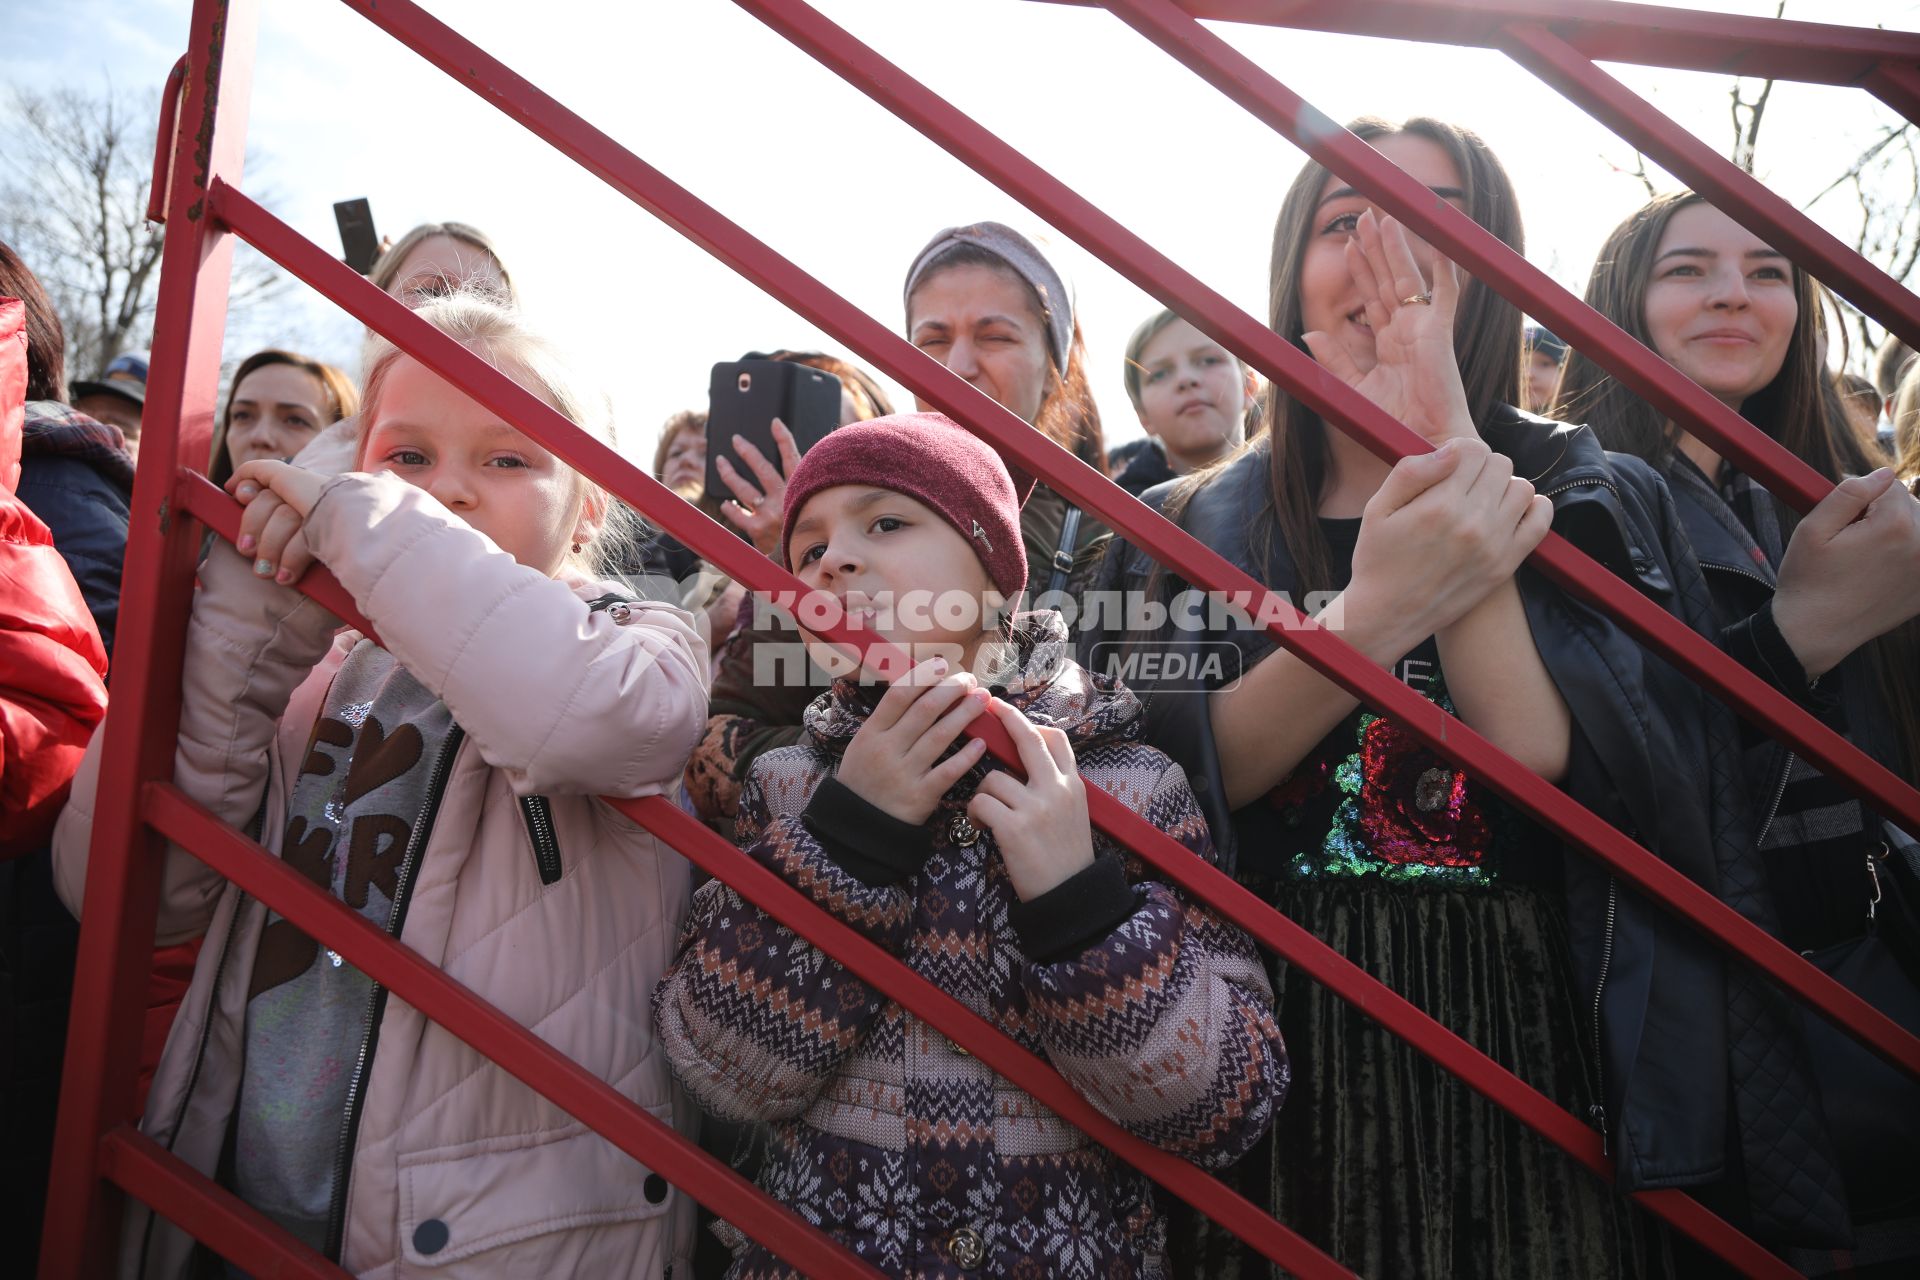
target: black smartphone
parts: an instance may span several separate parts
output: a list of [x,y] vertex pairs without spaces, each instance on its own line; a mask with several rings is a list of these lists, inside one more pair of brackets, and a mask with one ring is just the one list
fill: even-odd
[[768,461],[778,467],[780,454],[771,431],[772,420],[779,418],[793,434],[796,449],[802,454],[835,428],[840,422],[842,388],[838,377],[810,367],[786,361],[749,359],[713,365],[710,379],[707,427],[706,492],[723,501],[732,495],[716,468],[721,457],[726,457],[742,477],[760,487],[752,469],[734,452],[733,437],[737,435],[754,445]]
[[334,203],[333,207],[339,229],[346,264],[362,275],[368,274],[380,252],[368,199],[361,198]]

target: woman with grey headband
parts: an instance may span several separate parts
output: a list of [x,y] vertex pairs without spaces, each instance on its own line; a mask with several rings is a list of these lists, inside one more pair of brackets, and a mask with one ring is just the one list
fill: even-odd
[[[1091,465],[1103,469],[1104,443],[1084,369],[1084,348],[1066,281],[1031,241],[1003,224],[984,222],[942,231],[914,258],[903,289],[908,335],[923,351]],[[802,715],[810,701],[830,684],[824,673],[809,665],[790,623],[758,618],[728,638],[718,657],[706,736],[691,757],[684,782],[696,810],[711,826],[728,831],[738,804],[740,785],[760,754],[802,740]],[[1111,533],[1045,485],[1037,485],[1020,512],[1031,602],[1072,610],[1095,572]]]
[[[981,222],[942,230],[914,258],[903,288],[908,336],[915,346],[1104,474],[1104,440],[1085,371],[1084,347],[1068,283],[1032,240],[1002,223]],[[1111,533],[1097,520],[1042,483],[1022,508],[1022,535],[1026,546],[1031,597],[1042,605],[1056,602],[1062,593],[1077,600],[1097,565]]]

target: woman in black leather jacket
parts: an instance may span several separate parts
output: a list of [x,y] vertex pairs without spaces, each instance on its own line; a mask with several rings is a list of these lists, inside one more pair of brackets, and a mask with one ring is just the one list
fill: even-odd
[[[1552,525],[1667,605],[1674,595],[1661,534],[1670,514],[1663,487],[1644,467],[1620,475],[1588,432],[1520,414],[1520,313],[1436,256],[1317,164],[1308,164],[1285,197],[1274,235],[1271,326],[1438,447],[1389,467],[1275,387],[1265,436],[1209,473],[1149,492],[1145,499],[1258,580],[1340,629],[1345,639],[1542,775],[1566,785],[1623,826],[1654,825],[1686,747],[1647,730],[1648,674],[1640,650],[1608,622],[1520,566]],[[1088,664],[1144,686],[1152,741],[1184,763],[1243,884],[1564,1107],[1598,1117],[1602,1107],[1588,1003],[1572,972],[1560,844],[1499,797],[1319,676],[1257,628],[1182,624],[1180,607],[1154,635],[1088,634]],[[1574,1162],[1314,982],[1275,963],[1278,1016],[1298,1053],[1295,1089],[1270,1141],[1235,1170],[1245,1193],[1348,1266],[1368,1275],[1636,1275],[1658,1262],[1658,1235]],[[1356,122],[1354,132],[1517,249],[1522,240],[1512,187],[1498,162],[1472,133],[1433,120]],[[1224,1232],[1187,1218],[1168,1253],[1204,1276],[1256,1274],[1261,1264]],[[1181,588],[1128,543],[1115,545],[1099,586],[1176,601]],[[1697,805],[1675,805],[1697,847],[1710,845]],[[1207,673],[1197,685],[1145,679],[1149,668]]]
[[[1803,520],[1798,519],[1705,442],[1685,432],[1576,352],[1560,391],[1563,409],[1587,422],[1608,446],[1640,457],[1665,475],[1712,599],[1705,635],[1908,780],[1920,769],[1920,501],[1896,483],[1876,445],[1851,431],[1820,357],[1818,287],[1791,262],[1692,192],[1654,199],[1611,233],[1593,269],[1586,300],[1837,485]],[[1771,988],[1734,966],[1727,983],[1763,1023],[1765,1036],[1734,1022],[1759,1047],[1735,1054],[1735,1121],[1723,1135],[1702,1134],[1701,1159],[1726,1151],[1725,1208],[1767,1244],[1808,1249],[1793,1259],[1816,1274],[1832,1269],[1836,1250],[1851,1249],[1853,1263],[1909,1276],[1920,1263],[1919,1086],[1816,1018],[1804,1019]],[[1743,891],[1734,906],[1890,1014],[1920,1031],[1920,955],[1912,913],[1920,904],[1920,846],[1763,732],[1741,725],[1736,794],[1744,842],[1720,883]],[[1741,1086],[1740,1065],[1765,1056],[1773,1101]]]

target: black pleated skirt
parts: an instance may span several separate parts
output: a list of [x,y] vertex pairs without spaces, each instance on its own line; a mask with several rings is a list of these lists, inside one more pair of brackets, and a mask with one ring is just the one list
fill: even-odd
[[[1275,960],[1276,1007],[1293,1066],[1293,1087],[1271,1135],[1223,1178],[1347,1268],[1379,1280],[1425,1277],[1644,1277],[1667,1273],[1664,1235],[1585,1167],[1301,972]],[[1390,884],[1368,876],[1362,880],[1251,884],[1278,909],[1561,1106],[1584,1118],[1597,1093],[1597,1073],[1571,972],[1564,918],[1553,897],[1512,882],[1458,889]],[[1178,1202],[1171,1204],[1170,1255],[1178,1272],[1212,1280],[1285,1274]]]

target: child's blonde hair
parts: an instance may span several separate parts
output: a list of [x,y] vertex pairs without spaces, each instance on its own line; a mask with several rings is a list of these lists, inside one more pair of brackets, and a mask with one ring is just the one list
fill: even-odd
[[[482,359],[521,383],[520,371],[531,381],[527,388],[542,396],[563,416],[595,438],[615,444],[611,406],[607,396],[580,372],[548,337],[533,328],[521,312],[489,287],[463,288],[420,305],[413,313]],[[599,527],[591,542],[568,554],[562,566],[583,578],[618,572],[631,560],[638,542],[638,521],[632,510],[587,476],[573,471],[579,509],[593,512]],[[367,427],[376,419],[389,374],[403,352],[383,336],[369,330],[363,356],[363,382],[359,448],[364,448]]]

